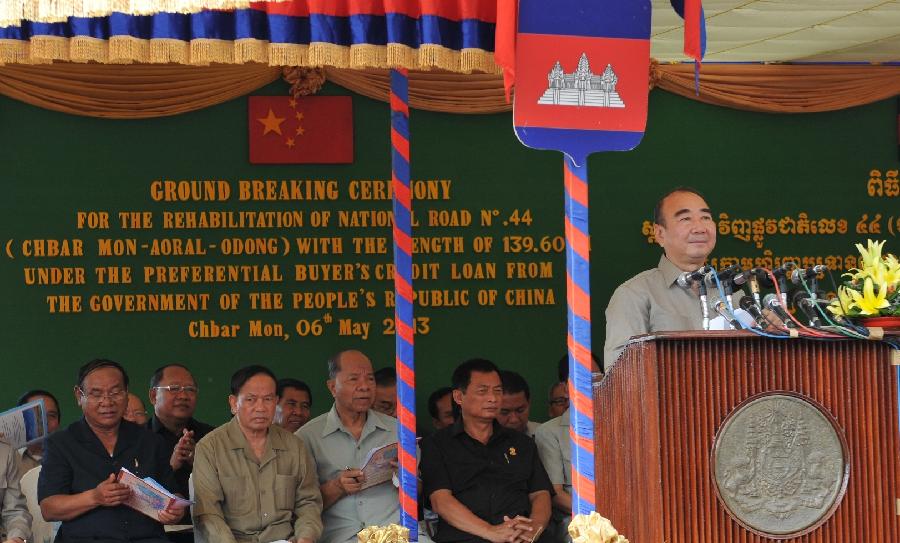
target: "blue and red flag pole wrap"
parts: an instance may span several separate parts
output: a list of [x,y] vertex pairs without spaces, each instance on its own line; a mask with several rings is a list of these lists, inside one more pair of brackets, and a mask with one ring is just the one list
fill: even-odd
[[595,490],[594,423],[591,376],[592,370],[591,343],[590,270],[588,215],[588,176],[586,159],[579,167],[567,154],[564,159],[565,224],[567,283],[568,354],[569,358],[570,436],[572,447],[572,515],[587,514],[596,510]]
[[[516,35],[514,129],[521,142],[531,148],[560,150],[564,153],[565,216],[570,416],[570,437],[572,453],[572,515],[587,515],[596,510],[594,421],[592,387],[589,213],[587,157],[594,152],[631,150],[642,140],[646,124],[648,94],[647,75],[649,69],[651,4],[649,0],[553,0],[520,0]],[[596,102],[598,92],[607,94],[607,102]],[[618,103],[614,106],[610,100],[613,92]],[[584,82],[575,85],[576,76]]]
[[395,311],[396,333],[396,360],[398,405],[399,443],[398,447],[400,484],[399,492],[401,516],[400,524],[409,530],[409,540],[415,542],[418,537],[416,458],[416,420],[415,397],[414,339],[412,270],[412,246],[408,82],[407,69],[392,69],[390,95],[392,164],[394,264]]

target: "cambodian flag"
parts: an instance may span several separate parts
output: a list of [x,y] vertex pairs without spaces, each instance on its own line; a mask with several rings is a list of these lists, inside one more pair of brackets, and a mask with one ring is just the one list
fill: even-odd
[[580,166],[591,152],[631,150],[640,143],[645,129],[647,116],[651,10],[651,0],[520,0],[517,38],[516,42],[514,124],[517,137],[530,148],[562,150]]
[[701,0],[670,0],[671,4],[676,12],[685,20],[684,43],[684,54],[697,62],[701,62],[706,52],[706,34],[705,17]]

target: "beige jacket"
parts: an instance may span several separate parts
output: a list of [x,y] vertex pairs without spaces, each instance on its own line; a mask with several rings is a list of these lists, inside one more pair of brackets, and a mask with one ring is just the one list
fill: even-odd
[[196,542],[201,543],[266,543],[282,539],[305,538],[316,540],[322,532],[322,504],[315,464],[307,448],[301,439],[275,424],[269,428],[266,450],[261,460],[257,460],[239,426],[235,417],[230,422],[209,433],[197,445],[192,475],[194,492],[193,516]]

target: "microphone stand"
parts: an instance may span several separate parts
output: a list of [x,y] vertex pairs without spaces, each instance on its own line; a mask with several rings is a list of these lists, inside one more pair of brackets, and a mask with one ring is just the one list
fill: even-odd
[[710,319],[708,303],[708,295],[706,283],[703,279],[698,280],[699,290],[699,296],[701,305],[702,319],[702,324],[703,330],[709,331],[710,327]]

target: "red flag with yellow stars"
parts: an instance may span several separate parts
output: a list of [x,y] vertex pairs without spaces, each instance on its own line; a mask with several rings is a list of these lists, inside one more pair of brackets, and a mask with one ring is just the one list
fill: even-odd
[[253,164],[344,163],[353,163],[353,121],[351,96],[321,96],[296,98],[276,96],[251,96],[248,101],[249,123],[249,161]]

